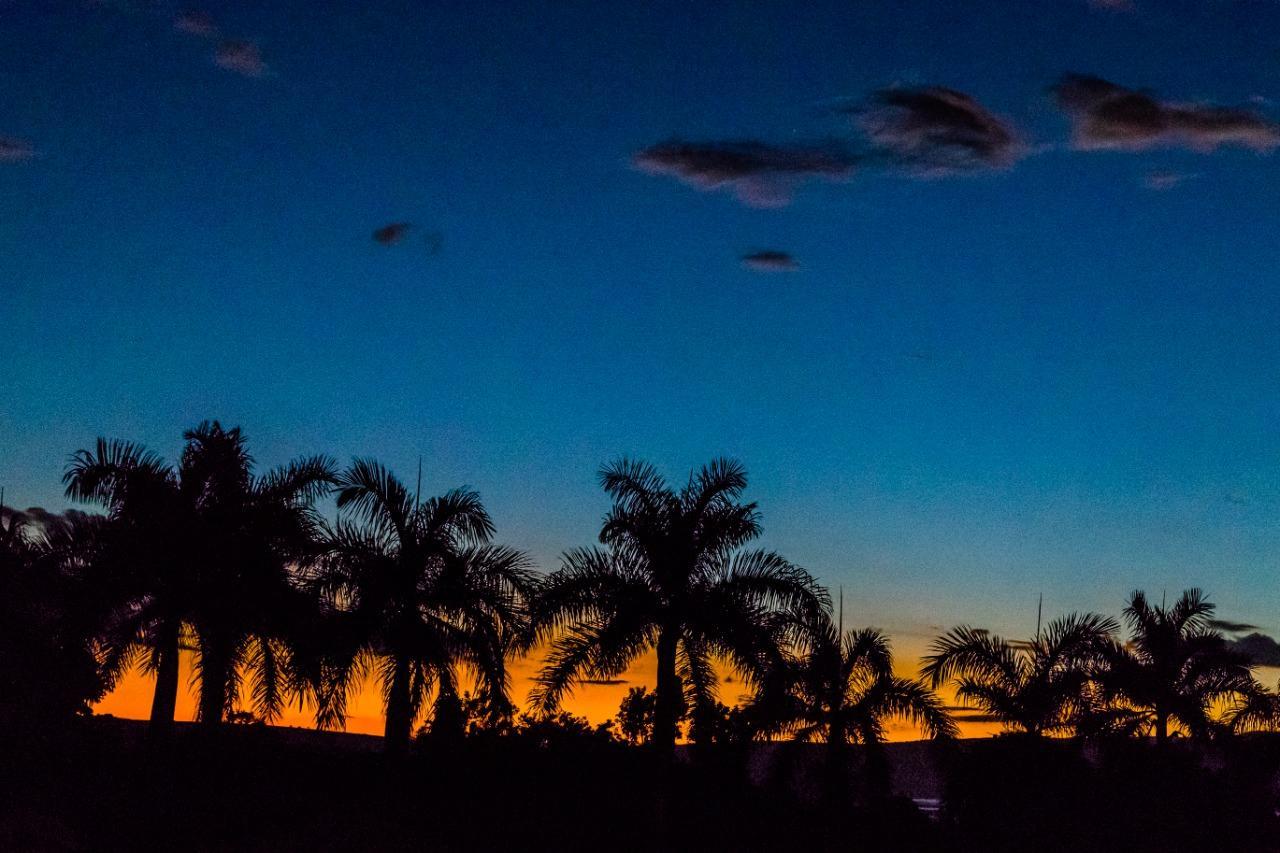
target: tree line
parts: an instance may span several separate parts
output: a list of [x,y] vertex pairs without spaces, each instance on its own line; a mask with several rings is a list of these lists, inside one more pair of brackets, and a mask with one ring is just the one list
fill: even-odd
[[[291,701],[313,709],[319,728],[342,728],[351,695],[370,677],[382,688],[387,752],[403,752],[420,720],[440,732],[461,721],[498,731],[517,715],[508,666],[513,657],[546,649],[528,704],[528,719],[549,718],[577,684],[618,677],[643,654],[657,654],[656,686],[632,691],[620,710],[623,735],[669,755],[682,735],[694,743],[788,738],[824,742],[837,758],[851,745],[878,746],[895,718],[934,739],[956,738],[957,722],[937,691],[951,687],[963,705],[1025,736],[1211,738],[1280,726],[1280,697],[1256,681],[1251,663],[1213,626],[1214,607],[1199,590],[1189,590],[1169,607],[1133,592],[1119,620],[1096,614],[1067,614],[1021,642],[962,624],[935,640],[917,679],[896,675],[889,639],[874,629],[846,629],[833,616],[830,594],[810,574],[781,555],[752,545],[762,532],[759,508],[744,499],[747,472],[735,460],[715,459],[673,487],[649,464],[621,459],[599,472],[610,505],[595,545],[571,549],[551,574],[539,574],[526,554],[495,541],[495,526],[477,493],[464,488],[425,498],[372,459],[357,459],[344,468],[327,456],[310,456],[259,474],[242,431],[208,421],[186,432],[181,457],[172,464],[135,443],[102,439],[72,456],[63,476],[68,498],[103,510],[55,515],[0,509],[0,725],[47,723],[88,711],[127,672],[137,668],[155,677],[149,728],[159,736],[173,727],[182,650],[192,652],[200,726],[213,730],[249,707],[257,718],[273,722]],[[731,710],[720,702],[718,673],[727,666],[750,694]],[[315,505],[329,494],[336,498],[336,519],[326,520]]]

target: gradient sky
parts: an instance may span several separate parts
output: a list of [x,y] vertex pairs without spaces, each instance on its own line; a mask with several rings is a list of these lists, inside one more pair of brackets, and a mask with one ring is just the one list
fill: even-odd
[[[1215,103],[1280,116],[1280,4],[1264,0],[1139,0],[1114,8],[1079,0],[965,2],[444,3],[421,0],[209,2],[185,33],[173,24],[185,7],[141,0],[0,1],[0,146],[0,479],[10,504],[65,508],[58,477],[69,453],[100,435],[135,439],[174,459],[183,429],[207,417],[243,426],[262,465],[313,452],[375,456],[409,478],[421,454],[427,490],[469,484],[482,492],[504,539],[552,569],[561,550],[593,540],[606,505],[594,471],[623,453],[651,460],[677,478],[718,453],[745,461],[770,545],[845,592],[846,622],[885,627],[909,658],[938,630],[965,621],[1021,636],[1033,631],[1038,593],[1048,614],[1081,608],[1116,613],[1128,591],[1206,587],[1226,617],[1280,629],[1280,334],[1278,152],[1171,136],[1117,150],[1087,150],[1048,90],[1067,72],[1096,75],[1175,105]],[[1016,162],[930,176],[865,152],[869,140],[847,113],[883,88],[951,87],[973,98],[1017,135]],[[785,205],[763,207],[633,166],[636,153],[670,140],[836,146],[860,155],[847,180],[801,182]],[[739,260],[763,249],[789,253],[799,269],[760,273]],[[396,246],[373,241],[373,230],[398,221],[414,225]]]

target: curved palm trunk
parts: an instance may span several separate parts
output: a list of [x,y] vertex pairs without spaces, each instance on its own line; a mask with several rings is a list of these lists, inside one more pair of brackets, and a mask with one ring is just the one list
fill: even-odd
[[391,684],[388,691],[387,708],[384,733],[384,748],[387,753],[398,754],[404,752],[409,743],[412,723],[410,689],[410,667],[407,659],[402,656],[396,656]]
[[179,682],[179,625],[175,624],[161,627],[156,649],[157,671],[150,716],[149,728],[152,733],[163,734],[172,730],[176,708],[176,699]]
[[674,755],[680,700],[680,684],[677,672],[677,654],[678,632],[671,628],[663,628],[657,643],[657,676],[653,742],[661,754],[668,756]]

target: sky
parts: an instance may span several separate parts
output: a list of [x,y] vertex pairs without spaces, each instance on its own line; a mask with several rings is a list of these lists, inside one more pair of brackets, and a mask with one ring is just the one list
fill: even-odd
[[[595,479],[600,464],[625,455],[650,460],[676,480],[718,454],[744,461],[771,546],[844,593],[846,622],[888,630],[906,667],[936,634],[962,621],[1021,637],[1033,632],[1039,595],[1047,616],[1078,609],[1117,614],[1127,593],[1205,587],[1225,617],[1280,632],[1280,352],[1276,186],[1280,173],[1280,3],[1264,0],[750,2],[215,2],[185,7],[158,0],[5,0],[0,6],[0,477],[10,505],[66,508],[59,479],[69,454],[100,435],[132,439],[175,459],[183,430],[209,417],[242,426],[264,468],[305,453],[376,457],[409,479],[422,458],[424,489],[478,488],[506,541],[552,570],[562,550],[594,541],[608,504]],[[109,707],[145,710],[144,686],[133,684]],[[587,691],[592,715],[621,697]]]

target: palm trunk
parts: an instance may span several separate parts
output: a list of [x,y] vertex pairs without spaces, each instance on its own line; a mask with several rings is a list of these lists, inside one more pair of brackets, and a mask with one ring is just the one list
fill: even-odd
[[657,643],[657,679],[653,742],[661,754],[668,757],[674,754],[680,703],[682,699],[677,671],[677,653],[678,633],[669,627],[662,630]]
[[176,709],[176,700],[179,682],[179,626],[176,622],[172,625],[166,625],[161,628],[156,650],[157,672],[150,715],[149,731],[153,734],[165,734],[172,730]]
[[1155,731],[1157,744],[1163,746],[1167,743],[1168,737],[1168,714],[1162,708],[1157,708],[1155,716]]
[[384,748],[388,754],[401,754],[408,746],[412,726],[410,692],[410,670],[408,660],[400,655],[395,657],[392,681],[388,692],[387,707],[384,734]]
[[230,677],[230,656],[217,639],[201,637],[199,717],[202,726],[207,730],[212,731],[220,728],[225,715]]

